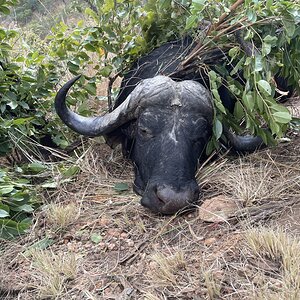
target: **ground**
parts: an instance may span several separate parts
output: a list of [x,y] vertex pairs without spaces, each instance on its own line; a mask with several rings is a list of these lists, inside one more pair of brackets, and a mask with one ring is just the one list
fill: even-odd
[[209,162],[198,171],[197,178],[203,190],[201,201],[198,206],[186,213],[174,216],[158,216],[139,205],[139,198],[130,190],[133,179],[132,165],[122,158],[120,150],[112,150],[100,141],[91,141],[83,155],[76,160],[82,171],[73,182],[60,182],[58,189],[44,195],[45,204],[36,212],[33,225],[28,235],[13,241],[2,242],[0,266],[0,299],[11,299],[179,299],[300,299],[300,260],[299,256],[300,218],[300,143],[299,130],[289,132],[290,141],[286,141],[271,149],[265,149],[244,157],[226,155]]

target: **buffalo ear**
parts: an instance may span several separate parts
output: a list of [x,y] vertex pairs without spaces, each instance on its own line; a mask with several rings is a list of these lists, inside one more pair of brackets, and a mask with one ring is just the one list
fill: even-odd
[[106,143],[113,149],[115,149],[121,143],[122,147],[123,156],[128,158],[129,157],[132,150],[133,143],[136,136],[136,122],[128,122],[115,130],[105,135],[104,136]]
[[124,139],[123,135],[119,127],[118,129],[117,129],[113,131],[108,134],[104,135],[105,140],[108,145],[113,149],[115,149],[118,145],[123,143],[123,139]]

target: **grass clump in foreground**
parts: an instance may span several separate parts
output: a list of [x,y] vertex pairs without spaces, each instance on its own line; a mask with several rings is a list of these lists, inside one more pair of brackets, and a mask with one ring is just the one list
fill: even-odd
[[35,271],[35,278],[38,283],[35,288],[38,293],[40,299],[44,299],[48,298],[53,299],[59,299],[66,291],[68,282],[72,280],[76,277],[77,273],[77,260],[75,254],[71,253],[65,253],[55,254],[51,251],[44,251],[38,250],[31,253],[32,267]]
[[152,274],[151,276],[153,280],[157,283],[172,284],[176,285],[177,281],[177,275],[176,273],[186,265],[186,262],[184,257],[184,253],[181,251],[177,251],[177,252],[171,255],[167,255],[160,253],[155,253],[152,257]]
[[245,236],[247,243],[253,254],[257,259],[270,260],[279,264],[279,281],[277,287],[264,282],[259,285],[258,284],[257,299],[275,299],[274,296],[278,299],[300,299],[300,242],[293,237],[289,236],[283,229],[273,229],[262,227],[254,228],[247,231]]
[[48,222],[49,222],[54,230],[61,231],[65,230],[66,228],[75,222],[79,218],[80,214],[80,208],[76,204],[72,203],[66,205],[60,204],[52,203],[48,205],[46,213]]

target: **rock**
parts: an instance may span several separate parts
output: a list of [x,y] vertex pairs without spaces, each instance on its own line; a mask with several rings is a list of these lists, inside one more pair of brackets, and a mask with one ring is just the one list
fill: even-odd
[[121,238],[124,239],[128,237],[128,233],[122,232],[120,235]]
[[208,238],[204,240],[204,244],[205,246],[209,246],[216,242],[217,239],[214,237],[210,238]]
[[134,241],[130,240],[127,242],[127,243],[129,247],[133,247],[135,245]]
[[234,216],[236,211],[239,209],[238,205],[234,201],[234,200],[230,198],[223,195],[221,195],[205,200],[204,202],[199,209],[199,218],[204,221],[218,223],[227,221],[230,217]]

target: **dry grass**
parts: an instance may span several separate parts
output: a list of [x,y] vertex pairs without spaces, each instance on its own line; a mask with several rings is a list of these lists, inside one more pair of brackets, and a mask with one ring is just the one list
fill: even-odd
[[291,165],[287,164],[279,168],[275,161],[270,160],[266,163],[258,162],[253,160],[249,162],[240,159],[238,164],[227,164],[223,170],[216,174],[210,184],[221,191],[241,203],[243,207],[250,206],[268,201],[276,201],[285,200],[293,196],[299,196],[300,194],[299,176],[300,169],[295,171],[290,168]]
[[63,204],[52,203],[47,206],[46,215],[48,221],[53,229],[57,231],[62,231],[67,229],[67,227],[76,222],[80,215],[80,205],[74,203],[64,204]]
[[280,283],[280,289],[277,290],[275,295],[271,287],[267,288],[266,286],[259,287],[258,295],[260,294],[261,299],[272,299],[272,297],[276,295],[280,299],[300,299],[300,259],[299,255],[300,251],[300,240],[290,236],[283,229],[273,229],[261,227],[257,228],[254,228],[246,232],[245,237],[248,245],[255,256],[259,259],[267,259],[275,262],[280,265],[279,270],[280,275],[279,279]]
[[152,256],[151,269],[150,273],[148,274],[150,282],[164,286],[165,285],[174,285],[178,284],[177,279],[177,271],[185,267],[186,263],[183,252],[179,250],[173,254],[169,254],[169,255],[161,253],[156,253]]
[[[18,283],[18,288],[12,299],[40,299],[47,296],[53,299],[114,299],[147,300],[176,299],[184,300],[195,299],[222,299],[226,300],[255,299],[298,299],[298,274],[299,264],[296,251],[300,234],[300,226],[295,222],[295,238],[289,237],[288,231],[266,229],[272,216],[274,222],[283,218],[293,203],[299,202],[300,144],[283,145],[274,149],[265,150],[247,157],[234,160],[220,159],[202,169],[199,174],[204,192],[203,201],[215,195],[225,195],[240,204],[232,219],[222,223],[207,223],[201,220],[197,210],[178,216],[166,217],[153,214],[139,205],[139,198],[130,190],[121,193],[114,190],[115,182],[132,182],[132,169],[118,151],[111,151],[104,144],[85,144],[85,155],[76,159],[82,171],[75,182],[60,184],[58,189],[47,197],[47,203],[63,203],[54,205],[60,213],[71,203],[81,203],[81,207],[71,204],[70,215],[65,212],[58,218],[47,217],[43,218],[45,211],[41,212],[30,235],[19,241],[20,246],[13,252],[13,261],[9,255],[10,248],[6,247],[1,257],[1,270],[9,280],[0,280],[1,288],[12,292]],[[50,250],[36,251],[28,258],[21,254],[29,247],[46,236],[54,240]],[[56,234],[52,228],[64,229]],[[78,266],[76,257],[80,257],[80,272]],[[256,228],[258,222],[266,226]],[[251,229],[244,224],[253,224]],[[240,220],[242,210],[244,222]],[[80,218],[73,217],[80,212]],[[293,218],[300,218],[298,213]]]
[[71,253],[65,253],[55,254],[50,251],[41,251],[39,250],[31,252],[32,269],[34,270],[35,280],[38,284],[34,287],[40,299],[61,299],[63,295],[67,290],[68,281],[75,279],[77,272],[77,260],[75,254]]

